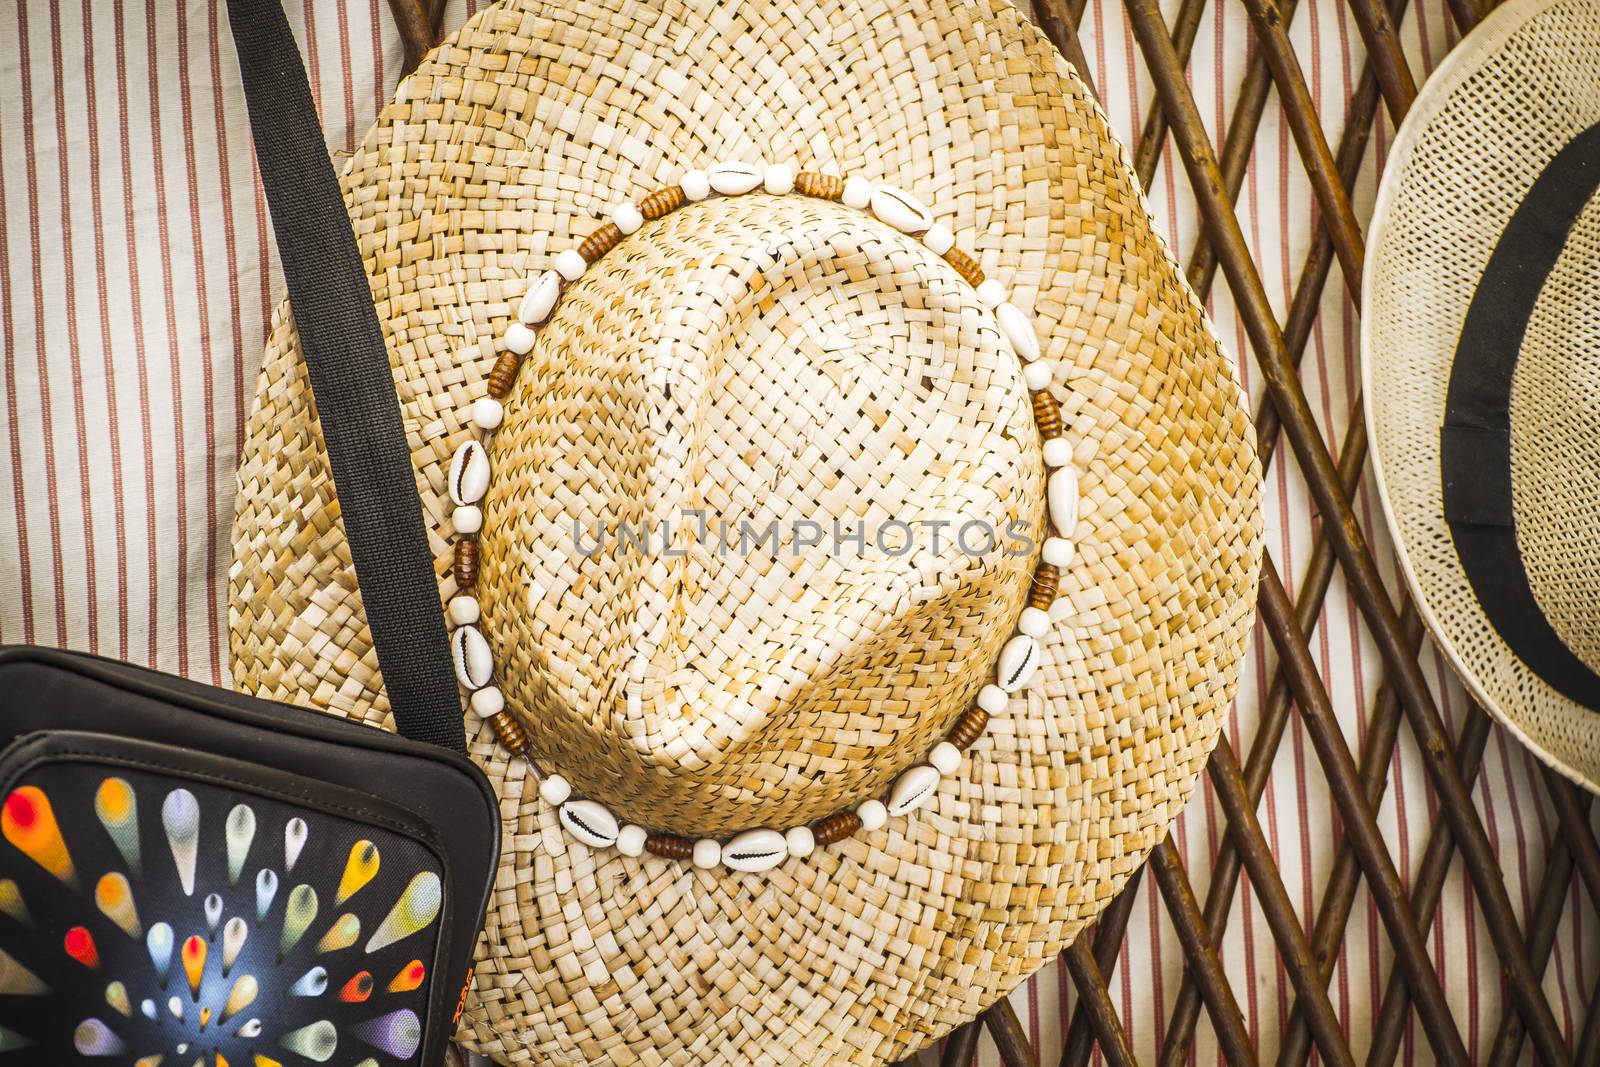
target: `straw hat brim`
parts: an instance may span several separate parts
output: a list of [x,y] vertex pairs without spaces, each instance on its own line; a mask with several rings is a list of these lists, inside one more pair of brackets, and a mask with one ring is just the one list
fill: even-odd
[[[808,168],[892,181],[932,203],[966,248],[1033,313],[1083,473],[1078,551],[1060,586],[1066,616],[1048,640],[1038,680],[1001,715],[924,810],[761,874],[743,875],[589,849],[564,837],[524,762],[509,761],[486,726],[472,719],[468,743],[500,794],[506,839],[472,994],[460,1026],[465,1045],[506,1063],[874,1064],[898,1059],[978,1013],[1056,955],[1111,900],[1188,799],[1231,698],[1252,620],[1261,548],[1260,475],[1246,400],[1199,304],[1154,228],[1124,153],[1071,68],[1005,0],[735,5],[523,0],[482,11],[406,78],[342,176],[383,324],[442,579],[451,559],[446,467],[525,281],[597,225],[598,211],[721,158],[792,160]],[[291,318],[283,308],[269,339],[241,462],[229,609],[234,676],[239,688],[391,727]]]
[[1590,0],[1513,0],[1494,11],[1432,74],[1396,135],[1375,206],[1363,281],[1362,380],[1375,482],[1399,561],[1424,622],[1471,695],[1501,724],[1553,769],[1591,791],[1600,791],[1600,716],[1559,692],[1526,665],[1500,636],[1480,604],[1456,553],[1444,514],[1439,435],[1458,337],[1489,253],[1544,164],[1580,130],[1600,120],[1600,4]]

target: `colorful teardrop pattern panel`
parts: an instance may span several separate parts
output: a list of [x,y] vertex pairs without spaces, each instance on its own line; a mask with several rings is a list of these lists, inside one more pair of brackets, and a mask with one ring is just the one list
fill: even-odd
[[[264,1067],[342,1062],[377,1067],[408,1067],[421,1049],[431,955],[444,900],[435,858],[423,846],[388,830],[196,780],[177,779],[131,767],[108,775],[103,767],[65,764],[62,775],[25,776],[0,804],[0,997],[30,997],[42,1010],[0,1020],[0,1067],[35,1062],[107,1062],[144,1067],[245,1066]],[[42,940],[33,930],[63,932]]]

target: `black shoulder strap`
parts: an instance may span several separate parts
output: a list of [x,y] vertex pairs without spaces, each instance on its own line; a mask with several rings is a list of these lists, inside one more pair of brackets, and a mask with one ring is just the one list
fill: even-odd
[[465,752],[462,710],[411,459],[382,332],[343,196],[325,145],[298,49],[278,0],[229,0],[228,7],[260,170],[370,630],[400,734]]

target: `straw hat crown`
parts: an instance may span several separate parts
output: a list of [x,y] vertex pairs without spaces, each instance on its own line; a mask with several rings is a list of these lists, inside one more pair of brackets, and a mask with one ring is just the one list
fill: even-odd
[[[764,162],[898,186],[927,204],[961,249],[1030,318],[1051,373],[1032,386],[965,271],[860,210],[798,194],[752,193],[688,204],[624,237],[567,288],[518,369],[491,444],[476,590],[505,707],[531,735],[530,755],[622,818],[687,835],[799,824],[880,792],[970,710],[1032,598],[1047,491],[1035,402],[1057,411],[1082,490],[1073,557],[1061,568],[1032,683],[1000,702],[982,734],[918,808],[755,873],[589,846],[567,832],[528,761],[510,756],[491,720],[468,717],[468,746],[497,789],[505,822],[502,860],[461,1038],[502,1063],[775,1065],[895,1062],[978,1012],[1050,960],[1114,897],[1190,796],[1244,662],[1261,549],[1260,478],[1246,398],[1198,302],[1153,226],[1124,153],[1071,68],[1006,0],[507,1],[481,10],[404,80],[342,179],[386,337],[445,600],[455,595],[450,469],[531,283],[600,230],[612,206],[643,201],[718,161]],[[233,677],[241,688],[382,725],[389,716],[291,317],[270,335],[240,465],[230,607]],[[1001,535],[1016,521],[1032,548],[966,553],[954,535],[968,521]],[[717,548],[717,521],[763,531],[778,519],[779,550]],[[713,543],[685,520],[662,553],[656,519],[703,512]],[[866,528],[867,545],[833,552],[833,518]],[[820,521],[825,543],[796,550],[793,521]],[[653,552],[617,545],[622,523],[651,532]]]
[[1039,538],[1044,467],[1020,365],[971,287],[938,255],[859,210],[817,199],[759,194],[689,205],[629,236],[568,289],[523,363],[494,444],[480,583],[488,632],[504,665],[501,684],[545,763],[615,810],[678,833],[708,834],[810,821],[881,789],[931,748],[986,680],[1023,604]]

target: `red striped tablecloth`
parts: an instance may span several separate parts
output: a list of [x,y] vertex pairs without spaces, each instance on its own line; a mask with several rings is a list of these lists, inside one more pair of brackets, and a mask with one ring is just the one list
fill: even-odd
[[[0,239],[0,490],[13,512],[0,518],[0,640],[86,648],[213,682],[226,681],[226,576],[234,465],[270,307],[283,295],[253,165],[236,67],[220,4],[147,0],[12,0],[0,19]],[[384,0],[337,4],[287,0],[309,64],[331,151],[348,152],[394,87],[402,51]],[[1269,104],[1238,207],[1246,235],[1281,317],[1310,240],[1313,200],[1276,101]],[[1263,800],[1260,816],[1303,921],[1314,912],[1336,840],[1332,801],[1299,726],[1292,725]],[[1513,903],[1525,910],[1554,822],[1530,757],[1496,729],[1475,795],[1507,873]],[[1475,1061],[1482,1059],[1502,1008],[1496,961],[1458,864],[1446,887],[1430,946]],[[1183,968],[1179,943],[1146,881],[1112,986],[1141,1061],[1152,1059]],[[1293,992],[1247,886],[1220,951],[1263,1059],[1271,1056]],[[1304,0],[1291,32],[1331,141],[1337,137],[1364,53],[1340,0]],[[1349,737],[1359,740],[1375,695],[1378,660],[1337,577],[1312,645]],[[1084,47],[1113,125],[1131,146],[1153,95],[1119,4],[1091,0],[1084,23]],[[1331,445],[1341,441],[1356,382],[1354,309],[1335,279],[1308,349],[1303,378]],[[1190,78],[1214,138],[1221,139],[1243,72],[1255,59],[1244,9],[1213,0],[1196,43]],[[1362,889],[1331,992],[1359,1058],[1390,966],[1388,942]],[[1544,985],[1569,1042],[1597,976],[1600,923],[1583,894],[1571,896]],[[1436,803],[1413,745],[1403,737],[1379,819],[1404,874],[1414,870]],[[1292,462],[1277,463],[1269,475],[1268,544],[1290,588],[1310,549],[1312,508]],[[1054,1063],[1072,996],[1063,968],[1046,968],[1013,996],[1045,1064]],[[1153,211],[1180,255],[1192,250],[1199,222],[1170,147],[1149,193]],[[1176,840],[1196,883],[1203,884],[1224,823],[1206,787],[1176,824]],[[1420,0],[1403,32],[1415,68],[1429,70],[1456,41],[1441,0]],[[1228,730],[1237,750],[1247,749],[1267,665],[1259,638]],[[1430,645],[1422,657],[1449,720],[1464,708],[1461,692]],[[1231,351],[1247,351],[1244,332],[1221,286],[1210,310]],[[1356,199],[1364,215],[1393,130],[1380,125]],[[1390,558],[1376,502],[1365,490],[1355,502],[1385,563]],[[1222,1062],[1207,1024],[1202,1021],[1195,1062]],[[1419,1034],[1403,1051],[1406,1064],[1430,1061]],[[1241,377],[1259,401],[1259,376],[1242,360]],[[446,17],[452,27],[468,14],[458,1]],[[985,1037],[980,1063],[998,1062]]]

